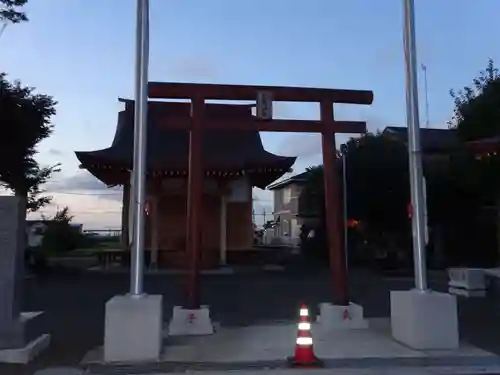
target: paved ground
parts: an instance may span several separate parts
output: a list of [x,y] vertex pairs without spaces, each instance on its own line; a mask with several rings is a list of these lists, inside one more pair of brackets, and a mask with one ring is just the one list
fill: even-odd
[[[0,375],[31,375],[35,369],[50,366],[75,365],[88,350],[102,343],[103,331],[104,303],[112,296],[128,290],[128,276],[121,274],[105,275],[72,272],[68,273],[48,275],[26,280],[26,310],[45,310],[49,332],[54,336],[51,348],[30,366],[10,366],[0,365]],[[328,300],[331,292],[329,276],[326,271],[298,271],[290,270],[285,272],[260,272],[229,275],[203,276],[203,302],[210,305],[215,320],[225,325],[244,325],[294,319],[300,302],[307,302],[312,308],[320,302]],[[476,346],[500,354],[500,298],[459,300],[460,323],[462,336]],[[351,274],[352,299],[364,306],[368,317],[389,316],[389,290],[410,288],[413,281],[402,278],[384,278],[358,271]],[[164,297],[166,315],[170,314],[173,305],[182,301],[183,278],[178,276],[152,275],[145,278],[145,288],[150,293],[161,293]],[[437,290],[445,288],[445,279],[430,283]]]

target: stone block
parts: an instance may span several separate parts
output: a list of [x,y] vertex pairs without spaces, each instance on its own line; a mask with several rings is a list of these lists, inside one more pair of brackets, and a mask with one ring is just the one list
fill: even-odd
[[162,295],[152,295],[134,296],[126,295],[124,296],[115,296],[106,303],[105,320],[104,357],[104,362],[129,362],[156,361],[160,359],[163,338],[162,332],[163,316]]
[[23,364],[27,364],[35,358],[50,345],[51,337],[49,334],[43,334],[25,345],[25,346],[16,348],[2,349],[0,351],[0,363]]
[[8,332],[19,320],[20,309],[22,297],[22,285],[24,277],[24,253],[26,245],[26,226],[25,222],[26,212],[25,200],[11,196],[0,196],[0,332]]
[[321,303],[319,306],[320,314],[318,317],[319,326],[324,330],[347,329],[363,329],[368,328],[368,322],[364,317],[363,307],[357,304],[351,303],[347,306],[334,305],[330,303]]
[[44,312],[24,312],[19,315],[18,319],[13,319],[9,325],[3,324],[0,328],[0,349],[10,349],[21,348],[46,332],[44,331],[45,325]]
[[173,310],[173,315],[168,327],[168,335],[173,336],[196,335],[209,335],[214,333],[214,328],[211,320],[208,306],[201,306],[200,309],[187,309],[176,305]]
[[423,350],[452,350],[459,348],[459,335],[456,297],[452,295],[430,291],[426,292],[415,290],[408,291],[391,291],[391,328],[394,339],[414,349]]
[[486,286],[485,273],[483,269],[473,268],[451,268],[448,270],[449,280],[449,286],[448,293],[467,297],[484,297],[486,294]]

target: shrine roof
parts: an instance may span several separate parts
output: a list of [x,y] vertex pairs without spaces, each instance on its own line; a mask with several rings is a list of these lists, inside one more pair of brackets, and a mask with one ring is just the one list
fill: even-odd
[[[236,130],[206,130],[203,135],[202,150],[205,170],[218,170],[222,171],[249,170],[263,168],[269,168],[280,172],[273,179],[277,178],[289,170],[297,158],[276,155],[266,151],[263,147],[260,135],[257,131],[244,131]],[[169,121],[190,116],[190,102],[167,102],[149,101],[148,106],[147,166],[148,170],[171,171],[186,171],[188,166],[189,138],[189,131],[180,129],[172,129],[167,127]],[[88,170],[106,183],[104,173],[98,175],[92,170],[99,165],[104,165],[111,169],[123,169],[128,170],[132,169],[134,129],[134,100],[122,100],[125,104],[125,109],[119,112],[115,135],[111,146],[104,149],[92,151],[80,151],[74,152],[84,168]],[[206,104],[205,115],[207,121],[227,120],[234,119],[236,126],[239,119],[252,115],[252,106],[247,104]]]
[[478,155],[485,154],[497,153],[500,149],[500,136],[492,136],[494,137],[482,138],[467,142],[466,145],[467,149]]
[[[422,151],[428,153],[446,153],[462,146],[454,129],[426,128],[420,128],[420,134]],[[408,131],[407,127],[397,127],[391,126],[385,128],[383,132],[384,135],[390,136],[406,144],[408,140]]]

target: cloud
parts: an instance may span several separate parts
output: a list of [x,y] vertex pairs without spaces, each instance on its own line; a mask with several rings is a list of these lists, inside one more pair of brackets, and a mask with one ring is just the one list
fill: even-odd
[[278,154],[286,156],[295,156],[301,158],[310,158],[315,157],[321,154],[321,138],[319,134],[303,133],[297,133],[295,134],[291,134],[285,137],[281,142],[278,147]]
[[63,193],[67,192],[72,193],[81,192],[82,194],[86,192],[91,193],[95,195],[102,194],[103,197],[119,197],[122,190],[120,186],[114,187],[108,187],[87,171],[81,170],[74,175],[55,181],[50,181],[46,184],[45,189],[50,192],[54,192]]
[[58,149],[52,148],[51,147],[48,151],[49,154],[53,156],[62,156],[66,153],[63,151]]
[[85,229],[120,228],[121,224],[122,193],[120,187],[115,187],[109,188],[88,172],[84,170],[80,170],[75,175],[63,177],[57,180],[50,181],[43,187],[47,192],[46,194],[53,197],[51,204],[43,208],[38,212],[29,215],[29,218],[35,219],[40,218],[42,214],[49,217],[53,216],[58,210],[66,206],[69,208],[70,214],[74,216],[74,222],[83,224]]
[[214,81],[219,78],[219,72],[216,64],[206,58],[201,56],[191,55],[176,60],[168,67],[168,74],[173,78],[179,80],[186,80],[190,81],[195,80]]
[[92,195],[76,195],[57,193],[51,193],[53,200],[51,204],[42,208],[40,211],[29,215],[29,219],[36,219],[40,218],[42,214],[49,217],[53,216],[59,209],[68,206],[70,214],[74,216],[73,221],[84,225],[84,229],[89,229],[120,228],[121,224],[121,204],[118,200],[102,199],[98,196]]

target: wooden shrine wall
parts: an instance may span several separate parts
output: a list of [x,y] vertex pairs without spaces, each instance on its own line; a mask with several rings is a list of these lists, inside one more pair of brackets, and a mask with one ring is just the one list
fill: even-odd
[[[171,194],[164,192],[158,197],[158,259],[161,267],[185,267],[189,261],[189,257],[186,253],[186,225],[187,199],[185,194]],[[205,268],[214,267],[219,264],[220,250],[220,220],[221,195],[212,193],[203,195],[202,236],[202,263]],[[243,251],[252,249],[253,239],[252,212],[252,204],[251,199],[246,202],[227,202],[227,222],[226,226],[227,246],[227,251]],[[146,218],[146,249],[151,249],[152,231],[152,213]]]

